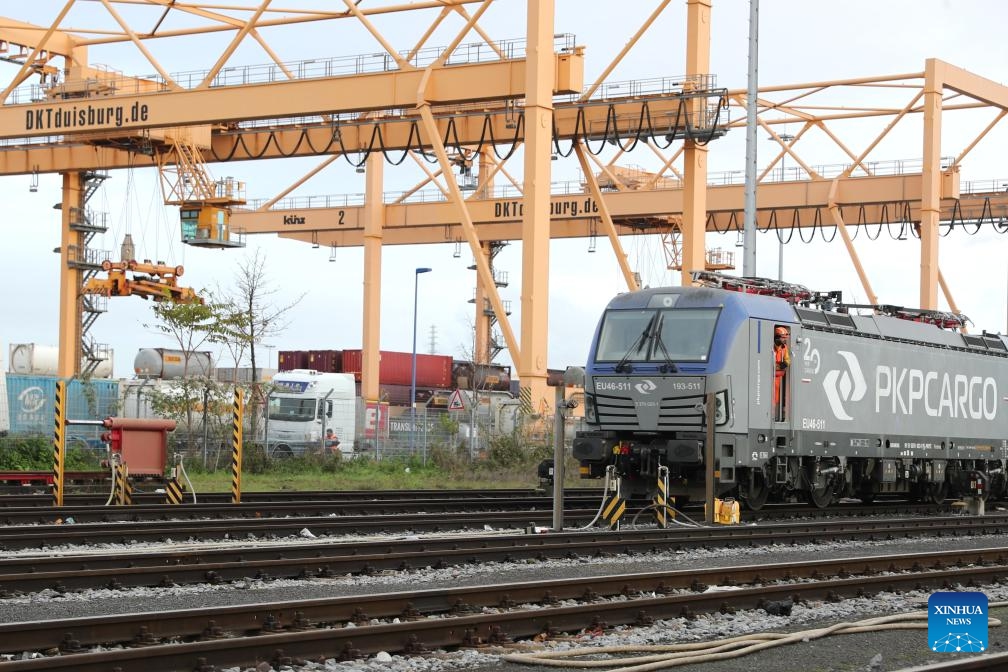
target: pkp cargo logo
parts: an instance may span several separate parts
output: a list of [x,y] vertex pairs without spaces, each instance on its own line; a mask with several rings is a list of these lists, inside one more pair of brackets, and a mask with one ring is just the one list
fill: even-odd
[[930,595],[928,602],[928,638],[929,648],[935,652],[982,652],[988,649],[988,598],[983,592],[937,592]]
[[634,385],[637,392],[643,395],[647,395],[654,391],[658,387],[651,379],[646,379],[641,382]]
[[836,369],[828,371],[825,376],[823,384],[828,402],[835,417],[840,420],[853,420],[852,416],[845,410],[845,404],[849,402],[857,402],[864,398],[867,388],[866,382],[861,367],[857,358],[851,351],[839,351],[836,353],[844,359],[846,366],[844,370]]

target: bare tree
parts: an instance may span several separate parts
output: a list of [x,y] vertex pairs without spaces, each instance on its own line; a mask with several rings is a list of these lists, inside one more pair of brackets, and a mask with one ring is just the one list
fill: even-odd
[[220,305],[214,303],[211,297],[206,303],[175,303],[167,301],[153,304],[152,309],[159,322],[153,325],[144,325],[173,338],[183,356],[183,375],[178,382],[176,392],[160,395],[157,405],[160,410],[183,420],[186,426],[187,441],[192,439],[194,426],[193,410],[202,399],[204,403],[214,384],[210,378],[211,370],[201,371],[199,376],[193,376],[191,363],[196,352],[206,344],[220,342]]
[[239,266],[236,274],[233,294],[227,305],[221,324],[221,330],[225,337],[223,341],[235,357],[236,365],[247,350],[253,374],[252,387],[255,402],[250,422],[251,435],[256,437],[258,406],[263,400],[256,354],[256,346],[282,333],[287,327],[286,315],[305,297],[304,293],[289,303],[279,304],[273,299],[278,291],[270,282],[265,269],[265,258],[258,249],[253,257],[246,256]]

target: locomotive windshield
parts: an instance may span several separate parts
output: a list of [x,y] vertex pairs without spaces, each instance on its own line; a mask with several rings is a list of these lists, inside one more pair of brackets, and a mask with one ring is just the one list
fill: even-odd
[[720,308],[650,309],[639,310],[610,310],[605,313],[600,333],[595,360],[599,362],[707,362],[716,323],[720,312]]

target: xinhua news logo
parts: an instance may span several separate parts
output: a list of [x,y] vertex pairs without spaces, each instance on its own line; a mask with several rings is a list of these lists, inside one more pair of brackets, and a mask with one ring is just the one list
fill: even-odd
[[928,602],[928,630],[929,648],[935,652],[955,653],[960,652],[982,652],[988,649],[988,598],[983,592],[937,592],[930,595]]

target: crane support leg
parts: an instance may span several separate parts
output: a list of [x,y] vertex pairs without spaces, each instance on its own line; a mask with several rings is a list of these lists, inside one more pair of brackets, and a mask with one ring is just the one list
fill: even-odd
[[73,210],[83,206],[82,191],[83,174],[75,171],[63,173],[61,228],[60,267],[59,348],[58,356],[57,377],[64,379],[74,378],[79,372],[81,359],[81,333],[80,290],[82,281],[81,272],[74,264],[78,255],[84,252],[84,233],[71,227]]

